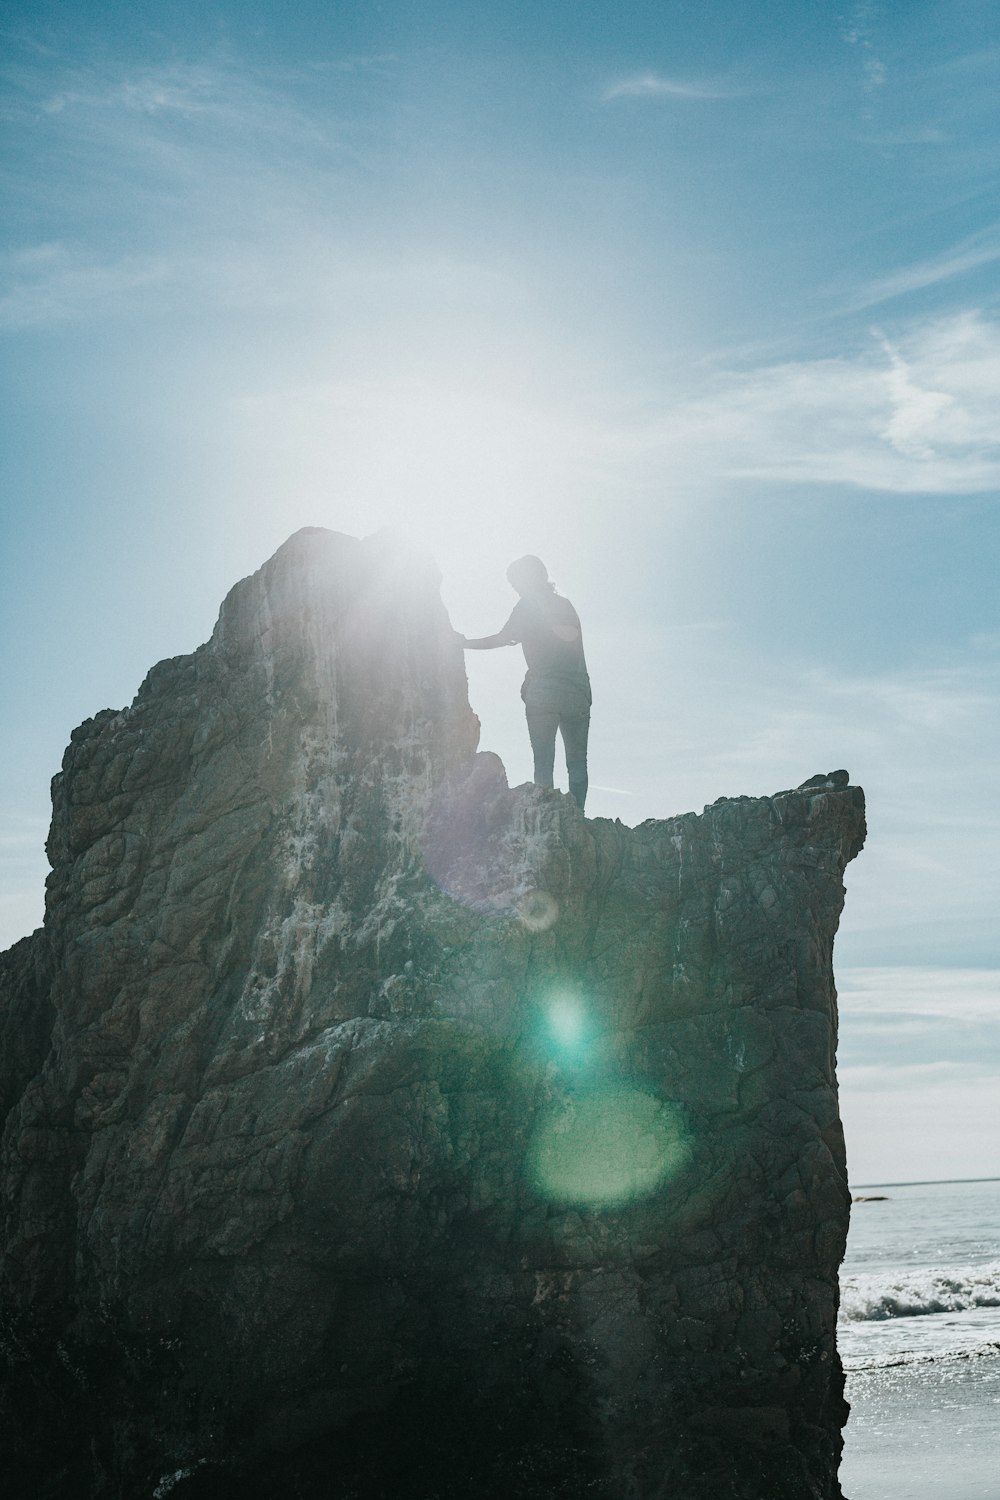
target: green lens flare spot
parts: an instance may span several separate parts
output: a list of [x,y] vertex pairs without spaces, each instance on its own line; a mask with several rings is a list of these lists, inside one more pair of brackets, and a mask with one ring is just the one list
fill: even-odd
[[583,1041],[586,1030],[584,1013],[580,1004],[571,998],[558,998],[549,1005],[547,1013],[548,1028],[555,1041],[564,1047],[573,1048],[577,1046]]
[[596,1208],[619,1206],[649,1196],[684,1167],[690,1156],[688,1137],[678,1110],[651,1094],[628,1085],[612,1085],[571,1095],[550,1108],[538,1122],[528,1152],[527,1171],[535,1190],[555,1203]]

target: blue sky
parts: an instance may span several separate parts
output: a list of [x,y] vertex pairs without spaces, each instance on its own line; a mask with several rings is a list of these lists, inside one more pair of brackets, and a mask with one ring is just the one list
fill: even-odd
[[[583,615],[595,692],[590,813],[633,821],[697,808],[721,795],[767,793],[844,764],[870,796],[870,845],[848,874],[848,908],[838,941],[844,1109],[855,1181],[987,1174],[1000,1162],[998,787],[1000,379],[1000,18],[993,3],[685,3],[293,4],[7,4],[2,25],[4,140],[0,313],[5,388],[2,473],[3,759],[0,942],[12,941],[40,920],[49,783],[73,726],[102,707],[129,703],[150,664],[203,642],[225,592],[303,524],[361,533],[399,525],[437,555],[454,624],[471,635],[495,629],[510,609],[505,562],[538,551]],[[514,652],[469,658],[472,700],[514,783],[530,772]]]

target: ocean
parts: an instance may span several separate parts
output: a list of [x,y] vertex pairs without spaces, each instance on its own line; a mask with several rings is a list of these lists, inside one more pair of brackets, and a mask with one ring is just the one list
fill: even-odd
[[853,1203],[847,1252],[841,1275],[841,1311],[838,1338],[852,1411],[846,1430],[841,1482],[847,1500],[1000,1500],[1000,1180],[855,1187],[854,1195],[871,1200]]

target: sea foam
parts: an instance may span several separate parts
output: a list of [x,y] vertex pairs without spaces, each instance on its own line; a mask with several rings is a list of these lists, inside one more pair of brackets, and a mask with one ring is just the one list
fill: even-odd
[[841,1286],[840,1321],[845,1322],[879,1321],[949,1312],[955,1313],[977,1308],[1000,1307],[1000,1260],[973,1267],[944,1269],[926,1268],[900,1274],[873,1273],[845,1276]]

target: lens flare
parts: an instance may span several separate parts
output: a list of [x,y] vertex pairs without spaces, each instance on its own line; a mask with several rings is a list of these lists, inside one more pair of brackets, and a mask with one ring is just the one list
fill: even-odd
[[544,890],[531,890],[524,895],[518,904],[517,912],[520,920],[527,929],[534,932],[547,930],[554,925],[559,915],[558,903],[550,893]]
[[579,996],[571,990],[558,989],[541,996],[538,1008],[537,1041],[546,1056],[560,1068],[567,1068],[575,1073],[594,1064],[594,1050],[598,1043],[593,1020]]
[[687,1130],[677,1109],[649,1093],[627,1084],[608,1084],[596,1089],[570,1095],[553,1106],[538,1123],[527,1156],[527,1175],[535,1190],[554,1203],[594,1208],[620,1206],[650,1195],[684,1167],[691,1155]]
[[549,1032],[562,1047],[577,1047],[582,1042],[587,1028],[580,1003],[567,997],[552,1002],[549,1008]]

